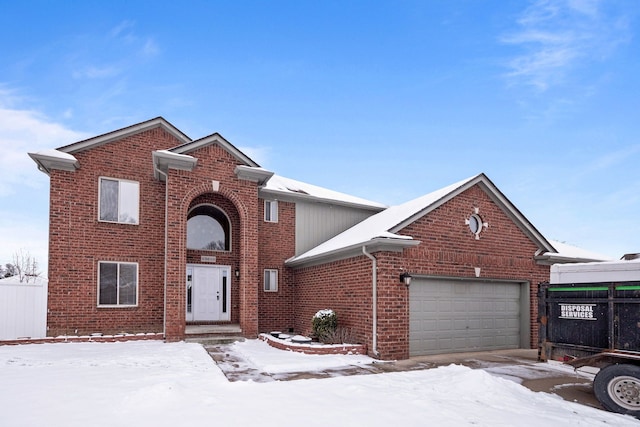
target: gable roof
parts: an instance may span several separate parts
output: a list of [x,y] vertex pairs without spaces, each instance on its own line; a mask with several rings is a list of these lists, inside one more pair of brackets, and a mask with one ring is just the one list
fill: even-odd
[[65,146],[59,148],[56,150],[66,153],[72,154],[92,148],[142,132],[156,128],[161,127],[179,140],[185,143],[192,140],[191,139],[162,117],[158,117],[133,125],[104,134],[84,140]]
[[28,154],[38,166],[39,170],[49,175],[52,169],[57,169],[67,171],[74,171],[81,167],[78,161],[72,154],[80,152],[145,131],[156,128],[161,127],[179,140],[185,142],[192,140],[161,116],[153,119],[81,141],[55,149],[44,150]]
[[166,180],[168,169],[174,169],[191,171],[197,163],[197,158],[189,154],[201,148],[211,145],[219,145],[227,152],[243,164],[236,167],[236,175],[241,179],[248,179],[261,183],[270,177],[273,173],[260,168],[258,164],[238,149],[218,133],[214,133],[206,137],[193,141],[189,141],[185,143],[167,150],[158,150],[153,152],[152,156],[154,167],[154,178],[162,180]]
[[390,207],[383,211],[366,219],[325,242],[304,253],[289,259],[286,264],[292,267],[298,267],[318,264],[351,257],[356,255],[364,246],[371,252],[375,250],[401,250],[406,247],[414,246],[420,243],[409,236],[397,234],[402,229],[473,186],[478,184],[490,197],[540,249],[540,252],[556,252],[553,247],[520,212],[495,186],[483,173],[455,183],[400,205]]
[[223,136],[216,132],[210,135],[194,141],[190,141],[168,150],[177,154],[188,154],[198,149],[209,145],[216,144],[220,146],[244,164],[251,167],[259,167],[258,163],[257,163],[224,138]]

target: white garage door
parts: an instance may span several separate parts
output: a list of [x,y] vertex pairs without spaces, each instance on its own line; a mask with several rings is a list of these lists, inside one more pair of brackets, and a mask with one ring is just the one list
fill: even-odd
[[462,280],[437,279],[414,279],[410,286],[410,356],[456,352],[494,350],[501,349],[520,348],[522,335],[521,312],[529,312],[521,309],[521,283],[489,282]]

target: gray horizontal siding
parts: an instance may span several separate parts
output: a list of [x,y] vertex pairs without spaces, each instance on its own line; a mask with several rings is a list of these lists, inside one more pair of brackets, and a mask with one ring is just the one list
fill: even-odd
[[295,254],[299,255],[314,247],[358,223],[375,213],[370,210],[360,209],[322,203],[318,203],[296,202],[296,247]]

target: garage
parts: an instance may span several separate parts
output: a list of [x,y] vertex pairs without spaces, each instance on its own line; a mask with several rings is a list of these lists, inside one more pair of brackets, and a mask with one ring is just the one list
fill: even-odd
[[443,278],[415,278],[410,287],[410,356],[428,355],[445,353],[496,350],[528,347],[529,337],[529,287],[527,283]]

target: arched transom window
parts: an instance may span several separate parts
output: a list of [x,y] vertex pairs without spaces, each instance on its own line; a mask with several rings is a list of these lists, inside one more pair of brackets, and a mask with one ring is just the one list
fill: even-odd
[[193,208],[189,213],[187,219],[187,249],[210,250],[226,251],[230,250],[230,225],[229,220],[223,211],[212,205],[200,205]]

